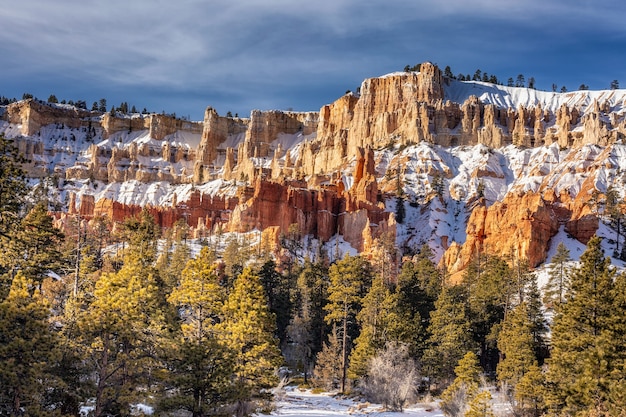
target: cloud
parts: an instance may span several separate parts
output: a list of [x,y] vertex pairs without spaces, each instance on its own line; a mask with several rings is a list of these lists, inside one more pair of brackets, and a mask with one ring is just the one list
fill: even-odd
[[[0,76],[9,80],[28,79],[51,83],[72,78],[66,88],[118,89],[141,93],[151,90],[165,94],[186,93],[231,103],[238,99],[243,106],[255,100],[263,105],[294,99],[302,102],[309,97],[313,108],[329,101],[348,88],[355,88],[363,78],[401,69],[404,65],[430,60],[464,71],[482,66],[492,71],[536,65],[538,51],[544,54],[580,39],[582,48],[595,48],[584,42],[599,42],[602,36],[610,36],[617,45],[623,43],[626,30],[620,20],[626,13],[626,6],[617,1],[552,0],[375,0],[366,2],[351,0],[321,0],[305,2],[290,0],[183,0],[175,2],[162,0],[141,1],[111,0],[104,2],[30,0],[11,4],[0,16],[0,52],[9,64],[0,69]],[[323,98],[324,93],[336,95]]]

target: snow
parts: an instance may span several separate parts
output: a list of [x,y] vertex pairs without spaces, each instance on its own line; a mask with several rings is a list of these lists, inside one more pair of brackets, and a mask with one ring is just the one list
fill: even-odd
[[[326,417],[352,415],[357,416],[374,415],[378,417],[438,417],[444,415],[436,406],[436,404],[419,404],[408,407],[402,413],[398,412],[394,412],[384,411],[380,405],[361,402],[327,393],[316,394],[308,390],[301,390],[294,387],[287,387],[284,397],[276,403],[277,409],[272,415],[279,415],[285,417]],[[269,414],[258,414],[259,417],[265,416],[269,416]]]
[[444,85],[445,99],[460,103],[464,102],[471,96],[476,96],[482,102],[486,104],[492,104],[500,108],[517,108],[521,106],[532,108],[539,106],[543,109],[547,109],[554,113],[563,105],[584,110],[596,101],[599,103],[608,102],[615,112],[623,113],[626,96],[626,90],[587,90],[568,92],[563,93],[542,91],[534,89],[519,87],[511,87],[476,81],[467,81],[449,80],[449,85]]

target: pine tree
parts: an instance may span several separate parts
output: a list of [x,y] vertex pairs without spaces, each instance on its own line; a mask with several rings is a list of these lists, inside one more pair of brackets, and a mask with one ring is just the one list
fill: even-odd
[[234,353],[235,367],[235,378],[234,383],[237,390],[237,412],[239,416],[247,413],[246,406],[251,399],[259,397],[263,389],[271,388],[277,381],[275,372],[281,361],[281,357],[274,334],[276,329],[275,317],[269,310],[263,287],[258,276],[253,273],[248,266],[235,280],[233,288],[224,305],[224,320],[222,324],[224,345]]
[[[156,263],[155,268],[159,271],[159,275],[166,294],[169,294],[176,285],[178,285],[178,281],[184,268],[191,257],[191,250],[189,246],[180,241],[175,243],[170,240],[166,240],[165,246]],[[215,259],[215,257],[211,252],[210,256]]]
[[286,329],[287,336],[290,342],[290,354],[285,354],[286,357],[292,358],[291,366],[299,372],[303,374],[304,380],[304,384],[308,384],[311,368],[313,356],[313,352],[312,348],[313,342],[312,322],[309,308],[305,307],[297,310]]
[[50,271],[60,275],[64,266],[60,250],[65,235],[53,225],[53,218],[48,215],[46,207],[43,203],[38,203],[22,220],[19,229],[14,231],[12,235],[12,241],[7,254],[11,258],[6,261],[12,270],[22,270],[26,276],[32,277],[37,283],[41,284]]
[[159,230],[154,218],[145,206],[139,215],[126,219],[122,225],[122,229],[123,239],[129,243],[129,251],[135,253],[136,258],[146,267],[152,267],[156,259],[157,249],[157,240],[159,236]]
[[516,298],[521,298],[520,294],[523,290],[523,277],[518,278],[509,267],[506,261],[498,257],[492,256],[485,259],[477,258],[471,263],[464,275],[462,285],[466,287],[468,298],[469,315],[472,335],[476,344],[480,347],[480,356],[481,364],[486,372],[494,372],[499,358],[499,353],[496,346],[498,325],[504,318],[506,313],[514,304]]
[[[514,410],[517,414],[538,416],[543,412],[544,406],[543,398],[545,387],[543,375],[538,365],[537,350],[538,338],[542,341],[545,326],[541,321],[541,330],[537,337],[537,319],[530,305],[525,302],[515,307],[506,317],[503,322],[498,337],[498,345],[502,358],[497,367],[497,375],[505,393],[509,397]],[[533,298],[538,299],[538,295]]]
[[225,264],[225,271],[230,283],[242,272],[245,264],[249,257],[249,247],[246,247],[245,244],[241,243],[237,235],[231,235],[228,239],[222,257]]
[[123,268],[117,273],[104,274],[97,282],[94,292],[94,299],[88,310],[82,311],[77,320],[80,333],[79,340],[95,376],[95,405],[94,416],[99,417],[109,413],[126,414],[130,412],[130,404],[135,398],[137,386],[148,382],[156,365],[155,361],[156,355],[155,347],[162,336],[163,324],[163,314],[160,308],[163,304],[154,275],[144,267],[142,259],[134,253],[128,253]]
[[328,291],[329,281],[328,268],[323,259],[318,262],[312,263],[306,260],[304,267],[300,273],[297,280],[296,305],[302,310],[308,310],[306,314],[310,317],[311,334],[312,336],[311,350],[313,355],[321,350],[329,330],[325,320],[326,312],[325,308],[328,298]]
[[24,198],[28,192],[28,188],[25,178],[25,173],[21,165],[25,160],[11,139],[7,139],[2,132],[0,135],[0,243],[3,243],[5,238],[8,238],[8,232],[12,226],[18,223],[24,203]]
[[190,260],[182,272],[180,282],[172,291],[167,300],[180,312],[181,325],[179,331],[174,332],[170,346],[164,353],[168,371],[166,378],[167,386],[172,388],[173,395],[164,396],[160,404],[160,409],[174,411],[181,409],[191,412],[193,417],[201,417],[218,413],[230,400],[230,378],[233,368],[233,353],[219,342],[219,323],[222,319],[225,294],[215,270],[213,255],[208,248],[204,247],[197,258]]
[[557,306],[565,301],[570,285],[569,272],[567,268],[567,264],[571,259],[569,250],[561,241],[558,246],[555,254],[550,260],[549,279],[544,289],[544,303],[549,306]]
[[371,283],[371,265],[364,258],[348,256],[330,267],[330,284],[328,290],[328,304],[324,307],[328,313],[325,318],[326,322],[338,326],[342,339],[341,392],[345,392],[348,366],[348,355],[351,347],[350,343],[358,334],[355,324],[355,318],[361,307],[361,301]]
[[522,378],[518,382],[514,394],[514,399],[518,413],[522,415],[526,415],[534,417],[538,417],[544,414],[545,410],[545,399],[546,391],[545,376],[540,367],[533,365],[527,371]]
[[512,310],[507,316],[502,323],[498,338],[498,348],[501,352],[502,358],[497,367],[498,380],[509,388],[514,390],[519,381],[532,366],[537,364],[535,355],[532,331],[532,324],[529,319],[528,307],[524,302]]
[[431,315],[429,330],[430,336],[428,340],[428,347],[424,353],[423,359],[428,371],[428,375],[434,379],[444,383],[452,378],[454,374],[454,366],[466,353],[468,348],[472,348],[475,344],[472,340],[470,332],[470,324],[467,314],[467,295],[464,288],[460,286],[444,287],[435,304],[435,309]]
[[442,278],[433,261],[433,253],[429,246],[425,244],[411,262],[404,262],[398,280],[396,291],[398,298],[398,307],[399,313],[403,318],[403,327],[406,334],[410,335],[411,339],[401,338],[408,344],[412,355],[421,358],[426,347],[426,341],[430,336],[429,330],[431,313],[435,310],[435,303],[442,289]]
[[385,285],[381,276],[376,276],[368,293],[362,300],[362,307],[357,316],[357,321],[360,328],[360,334],[355,340],[355,346],[350,355],[348,376],[353,379],[366,376],[369,360],[390,341],[398,341],[396,328],[404,325],[405,321],[398,318],[397,295],[392,293]]
[[623,315],[624,311],[615,311],[614,298],[614,287],[615,271],[610,265],[610,258],[605,258],[600,245],[601,241],[599,237],[595,236],[588,241],[587,249],[580,258],[580,266],[572,270],[570,295],[565,303],[557,305],[552,328],[552,350],[549,362],[548,382],[553,388],[549,401],[551,408],[574,414],[586,410],[596,404],[608,401],[608,393],[616,377],[615,372],[621,368],[622,362],[616,354],[616,341],[620,339],[614,332],[613,324],[617,315]]
[[52,372],[52,368],[59,358],[57,340],[48,323],[49,309],[45,301],[34,287],[33,283],[19,271],[13,280],[9,294],[0,304],[0,414],[13,416],[22,415],[40,415],[50,406],[45,395],[48,389],[58,383]]
[[480,386],[481,370],[477,355],[470,351],[464,354],[462,358],[458,361],[458,365],[453,369],[456,376],[454,380],[441,395],[441,408],[446,416],[460,416],[465,415],[465,411],[469,404],[480,392]]
[[258,272],[267,299],[270,312],[275,315],[277,329],[276,334],[282,346],[286,341],[286,330],[292,316],[292,309],[293,309],[291,293],[295,290],[292,287],[294,283],[289,276],[284,275],[277,271],[275,261],[270,259],[263,264]]
[[468,405],[468,409],[466,413],[465,412],[465,417],[495,417],[493,410],[490,403],[492,398],[489,391],[482,391],[472,398]]

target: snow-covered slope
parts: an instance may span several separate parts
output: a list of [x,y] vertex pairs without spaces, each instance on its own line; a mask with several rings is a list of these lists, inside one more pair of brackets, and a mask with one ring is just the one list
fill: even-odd
[[444,84],[445,98],[454,102],[462,103],[471,96],[477,96],[484,104],[492,104],[501,108],[517,108],[521,106],[527,108],[540,107],[554,112],[563,105],[584,110],[595,101],[599,103],[608,102],[613,111],[621,114],[625,111],[626,95],[626,90],[585,90],[569,92],[550,92],[521,87],[511,87],[476,81],[467,81],[449,80],[449,84]]

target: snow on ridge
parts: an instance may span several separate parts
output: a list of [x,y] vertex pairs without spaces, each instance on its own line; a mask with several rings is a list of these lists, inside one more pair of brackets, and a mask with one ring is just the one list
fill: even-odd
[[449,80],[449,85],[444,85],[445,99],[462,104],[471,96],[477,96],[482,103],[494,105],[501,108],[518,108],[520,105],[529,108],[540,106],[545,109],[555,112],[564,104],[571,108],[577,108],[584,110],[596,101],[599,103],[608,102],[615,111],[623,111],[626,100],[626,90],[584,90],[561,93],[557,92],[550,92],[521,87],[511,87],[477,81],[467,81]]

